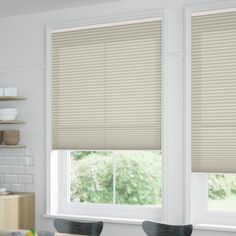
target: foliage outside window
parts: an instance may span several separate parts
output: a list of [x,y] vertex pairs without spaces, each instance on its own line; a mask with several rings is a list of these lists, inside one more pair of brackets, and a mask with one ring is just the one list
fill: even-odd
[[71,152],[70,163],[70,197],[72,202],[100,203],[109,204],[136,205],[150,205],[161,206],[162,200],[162,180],[161,153],[158,151],[76,151]]
[[210,174],[208,180],[208,207],[210,210],[231,211],[236,211],[236,175],[230,174]]

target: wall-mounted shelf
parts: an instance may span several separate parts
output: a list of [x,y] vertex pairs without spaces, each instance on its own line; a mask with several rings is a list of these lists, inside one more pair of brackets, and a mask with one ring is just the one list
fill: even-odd
[[26,100],[26,98],[25,97],[17,96],[0,96],[0,101],[11,101],[22,100]]
[[[18,96],[0,96],[0,101],[13,101],[26,100],[26,97]],[[0,144],[0,149],[3,148],[8,149],[9,147],[9,149],[26,148],[26,146],[24,145],[19,144],[17,145],[12,145]],[[17,120],[0,120],[0,124],[23,124],[27,123],[25,121]]]
[[10,149],[15,148],[26,148],[26,146],[24,145],[10,145],[0,144],[0,148],[12,148]]
[[24,121],[16,120],[4,121],[0,120],[0,124],[24,124],[27,122]]

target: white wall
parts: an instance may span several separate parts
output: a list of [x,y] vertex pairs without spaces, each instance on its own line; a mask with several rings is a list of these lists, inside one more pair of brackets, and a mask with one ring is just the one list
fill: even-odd
[[[169,198],[168,207],[165,217],[168,223],[183,223],[184,213],[183,215],[184,198],[183,179],[184,181],[183,168],[183,93],[184,86],[183,73],[183,28],[184,22],[183,6],[186,4],[198,4],[206,2],[215,2],[218,0],[117,0],[112,0],[108,3],[99,3],[99,0],[94,0],[94,4],[78,8],[5,18],[0,18],[0,86],[16,85],[23,96],[29,97],[25,105],[15,105],[23,108],[22,118],[29,122],[25,125],[20,127],[22,134],[22,141],[30,147],[35,152],[36,162],[36,209],[37,229],[44,230],[48,230],[52,229],[51,220],[43,218],[46,206],[46,183],[45,176],[46,172],[45,139],[45,91],[46,81],[45,72],[46,56],[45,52],[46,36],[45,25],[61,21],[79,20],[105,16],[125,14],[134,14],[132,12],[159,9],[167,9],[169,15],[168,19],[169,23],[168,29],[169,35],[168,51],[169,55],[168,81],[169,85],[168,90],[170,94],[167,101],[169,108],[168,114],[170,118],[168,128],[172,132],[166,141],[171,145],[168,147],[171,166],[168,172],[169,180],[168,194]],[[117,236],[121,235],[128,236],[140,236],[144,235],[140,226],[116,224],[105,224],[103,236]],[[203,231],[194,231],[195,236],[208,236],[215,235],[230,236],[230,233]]]

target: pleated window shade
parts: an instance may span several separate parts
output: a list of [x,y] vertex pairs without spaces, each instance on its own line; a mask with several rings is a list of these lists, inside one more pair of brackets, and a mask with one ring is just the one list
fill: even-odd
[[160,20],[104,27],[52,33],[52,149],[81,150],[161,150],[162,110],[162,28]]
[[205,15],[193,16],[192,19],[192,170],[198,172],[232,173],[236,173],[236,12],[227,12]]

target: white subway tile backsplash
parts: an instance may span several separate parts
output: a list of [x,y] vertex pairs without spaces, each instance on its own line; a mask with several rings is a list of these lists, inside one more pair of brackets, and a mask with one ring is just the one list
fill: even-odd
[[17,165],[17,157],[5,157],[5,164],[8,165]]
[[0,166],[0,174],[10,174],[11,172],[11,167],[9,166]]
[[7,149],[3,148],[5,149],[0,149],[0,156],[11,156],[11,149],[5,148]]
[[34,165],[35,167],[36,163],[36,158],[34,157],[32,157],[32,165]]
[[33,182],[35,185],[36,181],[36,176],[34,174],[33,178]]
[[25,191],[28,192],[35,192],[35,185],[33,184],[26,184],[25,187]]
[[4,88],[0,88],[0,96],[4,96]]
[[23,148],[19,148],[21,149],[11,149],[11,156],[14,156],[19,157],[24,156],[22,157],[26,156],[26,150]]
[[[11,173],[14,174],[25,174],[25,166],[12,166],[11,169]],[[0,172],[1,174],[1,170]]]
[[32,157],[18,157],[18,164],[21,165],[32,165],[33,164]]
[[4,165],[5,161],[5,157],[0,157],[0,166],[3,165]]
[[25,192],[25,184],[12,184],[11,189],[12,192]]
[[0,188],[7,188],[7,190],[10,190],[11,185],[10,184],[2,183],[0,184]]
[[35,150],[31,148],[28,148],[24,151],[26,151],[26,156],[35,156],[36,154],[35,155]]
[[34,158],[32,157],[26,157],[26,165],[33,165],[34,164],[33,161]]
[[0,149],[0,187],[6,188],[10,191],[15,192],[35,192],[35,159],[33,155],[32,157],[33,150],[21,149]]
[[18,164],[21,165],[25,165],[26,163],[26,157],[18,157]]
[[28,174],[34,175],[35,173],[35,167],[33,166],[26,166],[25,169],[25,173]]
[[33,183],[33,179],[32,175],[19,175],[18,178],[18,182],[22,184]]
[[4,182],[7,183],[17,183],[17,175],[5,175]]

